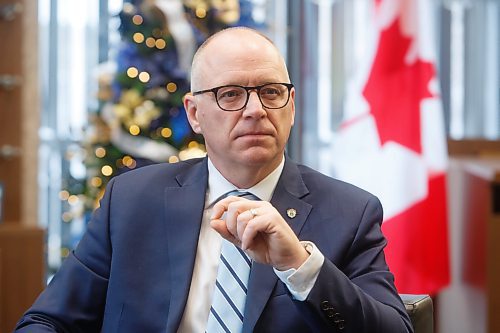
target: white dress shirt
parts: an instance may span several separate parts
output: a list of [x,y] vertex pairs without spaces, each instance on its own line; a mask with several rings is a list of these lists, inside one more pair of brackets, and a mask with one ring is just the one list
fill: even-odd
[[[193,273],[187,302],[178,332],[204,332],[208,318],[211,305],[213,292],[217,275],[222,237],[210,227],[210,218],[213,205],[218,198],[228,192],[237,188],[224,178],[208,158],[208,187],[205,199],[205,206],[202,219]],[[294,298],[300,300],[306,299],[316,280],[323,262],[324,258],[312,242],[301,242],[311,255],[299,269],[291,269],[282,272],[274,270],[277,275],[287,286]],[[270,201],[277,183],[284,168],[284,157],[279,166],[263,180],[249,189],[238,189],[242,191],[248,191],[264,201]]]

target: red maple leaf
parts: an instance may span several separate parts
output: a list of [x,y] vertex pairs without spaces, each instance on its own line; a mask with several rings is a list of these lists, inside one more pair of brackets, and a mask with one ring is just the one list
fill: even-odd
[[382,146],[387,141],[397,142],[420,154],[421,152],[420,103],[422,99],[433,96],[428,89],[429,81],[435,76],[435,69],[432,63],[422,61],[418,58],[413,64],[407,64],[404,60],[411,42],[411,38],[403,36],[400,29],[399,17],[390,27],[381,32],[378,48],[368,81],[362,93],[370,105],[372,114],[375,119]]

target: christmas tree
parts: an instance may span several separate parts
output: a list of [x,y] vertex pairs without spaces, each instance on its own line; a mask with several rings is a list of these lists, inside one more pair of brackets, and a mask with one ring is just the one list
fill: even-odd
[[231,26],[248,26],[262,28],[252,19],[252,4],[250,0],[231,1],[209,0],[158,0],[154,1],[137,1],[125,4],[119,16],[121,24],[119,29],[122,40],[115,59],[110,63],[103,65],[99,80],[98,100],[100,109],[90,114],[86,140],[82,144],[85,156],[86,177],[79,179],[68,174],[64,190],[59,193],[65,210],[62,216],[63,226],[61,230],[62,248],[61,254],[64,258],[76,244],[84,231],[84,227],[103,194],[107,184],[112,177],[136,168],[154,163],[167,162],[172,163],[195,157],[204,156],[205,152],[202,137],[194,134],[188,123],[182,101],[183,95],[189,91],[189,74],[192,57],[197,47],[213,33]]

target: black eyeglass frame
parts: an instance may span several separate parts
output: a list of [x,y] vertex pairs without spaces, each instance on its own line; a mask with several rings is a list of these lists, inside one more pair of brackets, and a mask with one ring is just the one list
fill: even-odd
[[[193,97],[194,96],[206,93],[211,92],[213,93],[217,104],[221,110],[228,112],[235,112],[243,110],[247,106],[250,96],[250,91],[255,90],[260,101],[263,107],[267,109],[280,109],[284,107],[288,104],[291,95],[290,91],[295,86],[291,83],[275,82],[271,82],[260,85],[256,86],[249,86],[233,85],[235,84],[229,85],[225,85],[203,90],[192,92]],[[219,103],[217,96],[218,91],[223,88],[227,88],[228,87],[236,87],[241,88],[246,90],[247,96],[246,100],[244,104],[241,108],[234,110],[229,110],[222,107]],[[286,101],[283,106],[279,107],[269,107],[264,104],[260,95],[260,91],[263,87],[274,84],[280,84],[286,86],[288,91],[288,96]]]

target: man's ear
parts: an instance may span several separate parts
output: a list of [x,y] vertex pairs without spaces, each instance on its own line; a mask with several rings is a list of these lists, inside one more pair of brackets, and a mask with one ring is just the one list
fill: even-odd
[[195,97],[190,93],[188,93],[184,96],[183,101],[184,107],[186,111],[188,121],[189,121],[190,125],[194,132],[198,134],[202,134],[202,132],[200,124],[198,120],[197,105],[195,99]]
[[295,88],[292,88],[290,94],[291,94],[290,98],[291,108],[291,126],[295,125],[294,124],[295,114]]

